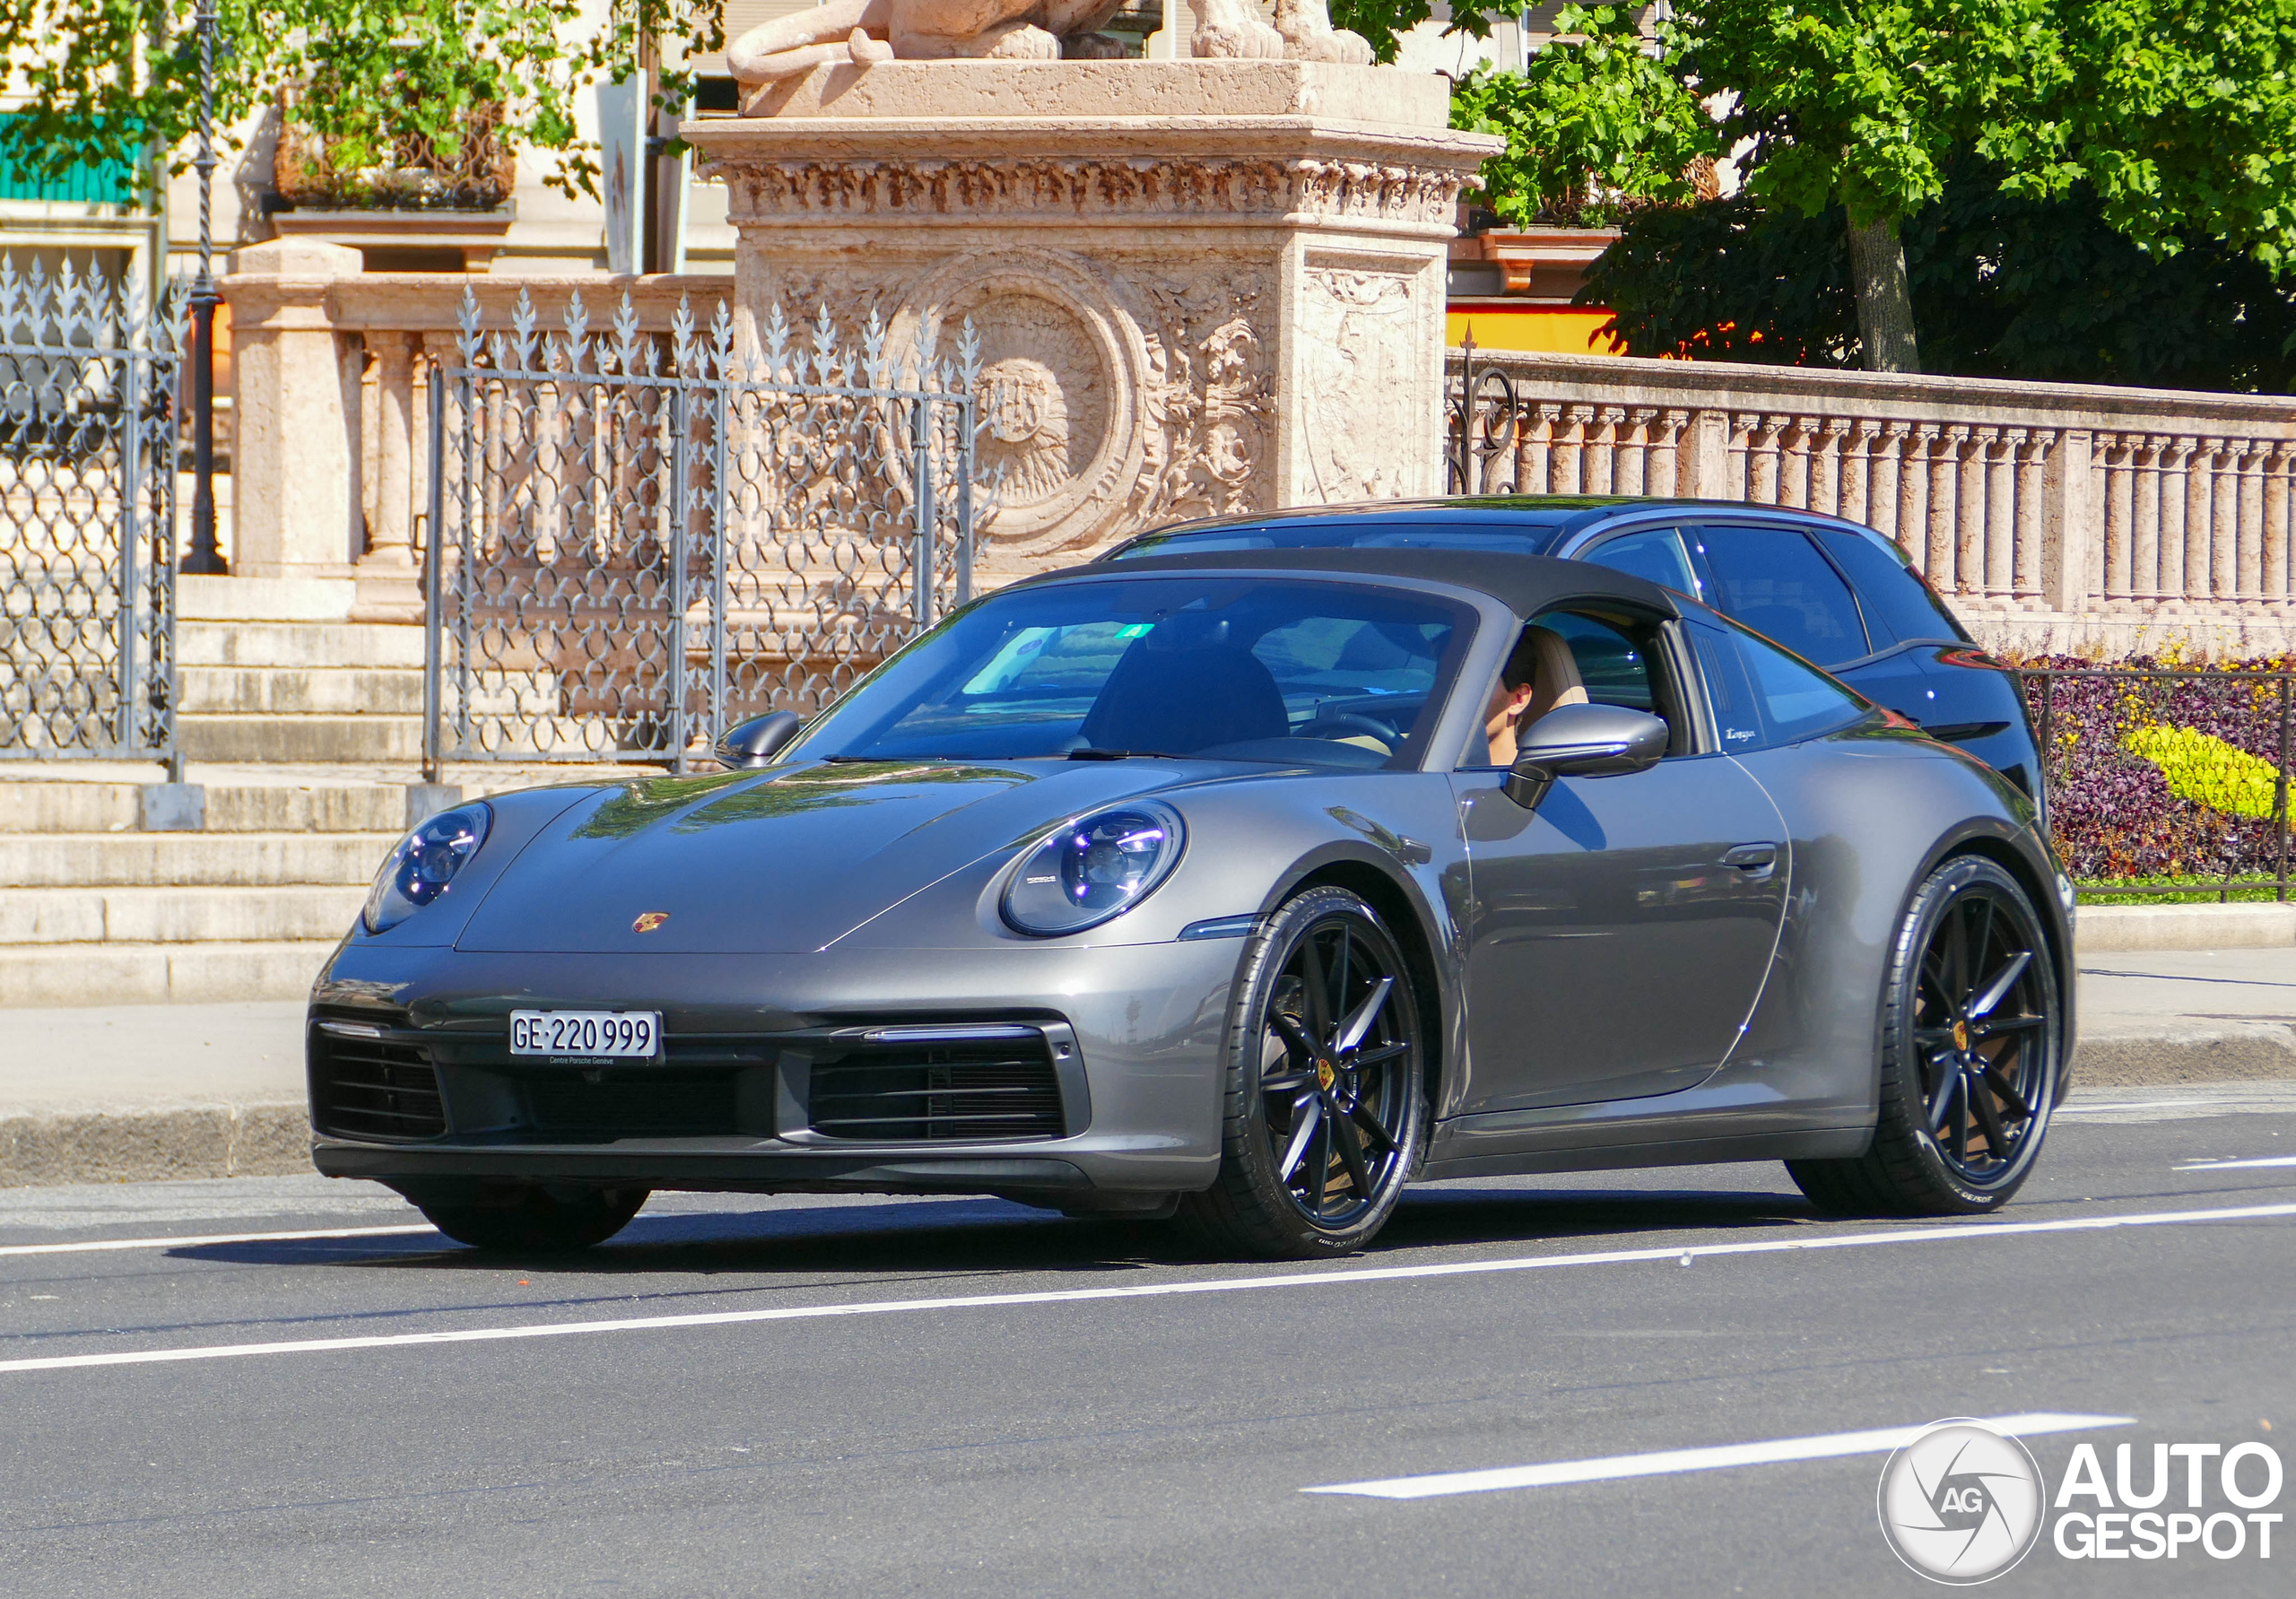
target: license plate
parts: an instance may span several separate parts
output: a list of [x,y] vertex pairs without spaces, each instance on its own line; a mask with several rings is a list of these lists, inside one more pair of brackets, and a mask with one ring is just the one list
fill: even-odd
[[510,1020],[510,1052],[516,1056],[651,1060],[662,1054],[660,1020],[658,1012],[621,1012],[513,1011]]

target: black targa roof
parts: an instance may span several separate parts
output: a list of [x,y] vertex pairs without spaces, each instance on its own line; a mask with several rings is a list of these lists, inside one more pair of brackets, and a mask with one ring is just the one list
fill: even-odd
[[1561,600],[1612,597],[1677,617],[1704,609],[1695,602],[1644,579],[1585,562],[1541,556],[1468,551],[1325,548],[1213,552],[1139,557],[1115,563],[1074,567],[1029,578],[1013,588],[1077,579],[1120,580],[1166,573],[1234,572],[1340,574],[1418,579],[1483,593],[1509,606],[1518,616],[1528,617]]

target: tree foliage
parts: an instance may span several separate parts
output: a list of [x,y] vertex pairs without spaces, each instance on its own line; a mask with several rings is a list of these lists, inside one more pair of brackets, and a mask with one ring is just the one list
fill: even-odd
[[1718,135],[1734,146],[1751,142],[1740,157],[1753,195],[1814,214],[1839,203],[1856,224],[1892,220],[1940,196],[1943,166],[1957,150],[2001,142],[2032,107],[2053,59],[2050,15],[2065,0],[1826,0],[1788,6],[1768,0],[1697,0],[1664,30],[1669,65],[1686,81],[1732,91]]
[[1559,210],[1597,218],[1629,199],[1686,200],[1694,196],[1686,175],[1693,161],[1716,152],[1714,121],[1676,76],[1647,49],[1628,7],[1599,5],[1576,14],[1585,37],[1569,48],[1543,50],[1519,73],[1479,67],[1454,86],[1451,120],[1454,127],[1504,136],[1508,149],[1483,164],[1478,197],[1502,219],[1519,227]]
[[2195,231],[2229,241],[2279,273],[2296,264],[2296,6],[2284,0],[2061,0],[2058,74],[2045,112],[1984,152],[2013,169],[2013,187],[2036,196],[2061,194],[2083,182],[2094,190],[2110,225],[2150,249],[2172,254]]
[[[1497,75],[1460,101],[1459,117],[1509,134],[1511,148],[1485,187],[1525,197],[1560,179],[1552,164],[1518,158],[1514,128],[1526,150],[1561,149],[1554,130],[1567,129],[1592,152],[1573,150],[1623,193],[1665,199],[1676,181],[1648,161],[1662,129],[1670,154],[1683,151],[1681,107],[1687,97],[1718,107],[1705,148],[1718,155],[1734,150],[1754,198],[1816,216],[1839,204],[1857,222],[1900,218],[1942,198],[1948,163],[1970,152],[1997,165],[2008,193],[2039,200],[2086,189],[2111,228],[2152,253],[2170,254],[2196,239],[2215,239],[2279,271],[2296,256],[2296,5],[2282,0],[1687,0],[1657,27],[1647,69],[1623,62],[1619,11],[1568,7],[1530,74]],[[1528,215],[1539,205],[1518,196],[1510,210]]]
[[[501,107],[500,128],[526,148],[553,152],[557,166],[546,180],[569,192],[596,193],[596,146],[580,137],[575,114],[579,96],[593,84],[632,75],[645,39],[672,37],[696,51],[722,47],[721,0],[617,0],[604,28],[581,24],[579,0],[217,0],[216,123],[221,129],[260,110],[283,87],[297,91],[298,118],[357,156],[386,157],[395,135],[415,134],[447,152],[457,147],[476,104]],[[201,67],[195,0],[0,0],[0,76],[29,91],[26,107],[0,119],[0,159],[22,169],[60,176],[79,163],[140,160],[147,150],[166,151],[178,171],[190,158],[187,142],[196,124]],[[662,74],[663,99],[682,101],[691,84],[676,72]]]
[[[2037,199],[2005,187],[2005,169],[1965,152],[1942,169],[1942,196],[1902,221],[1910,291],[1928,369],[1951,375],[2279,393],[2296,392],[2296,283],[2277,281],[2260,260],[2203,236],[2180,239],[2176,253],[2144,248],[2109,222],[2104,201],[2084,183],[2057,198]],[[1820,367],[1856,365],[1857,332],[1840,207],[1813,216],[1742,196],[1692,206],[1645,209],[1626,218],[1621,238],[1591,271],[1582,300],[1613,310],[1615,332],[1629,353]]]

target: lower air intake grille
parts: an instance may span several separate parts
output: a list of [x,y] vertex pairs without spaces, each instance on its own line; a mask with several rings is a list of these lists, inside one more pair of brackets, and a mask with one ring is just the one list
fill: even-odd
[[1048,1047],[1042,1036],[946,1043],[871,1046],[812,1066],[809,1125],[822,1136],[881,1142],[970,1141],[1061,1137],[1065,1131],[1062,1099]]
[[535,1077],[524,1086],[528,1118],[527,1134],[546,1139],[589,1142],[620,1138],[729,1135],[739,1132],[736,1079],[726,1073],[680,1080],[656,1069],[627,1077],[589,1082],[575,1076]]
[[426,1048],[422,1045],[320,1032],[315,1035],[313,1085],[315,1121],[322,1133],[351,1138],[396,1141],[438,1137],[446,1134],[447,1125],[438,1077]]

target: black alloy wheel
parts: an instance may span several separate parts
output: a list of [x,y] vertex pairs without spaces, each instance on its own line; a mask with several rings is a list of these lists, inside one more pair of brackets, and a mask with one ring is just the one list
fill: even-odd
[[506,1182],[479,1185],[439,1192],[407,1191],[406,1195],[439,1231],[459,1242],[483,1250],[550,1253],[575,1251],[600,1244],[623,1229],[650,1196],[644,1188],[603,1189]]
[[1880,1119],[1872,1151],[1859,1160],[1788,1162],[1796,1181],[1822,1209],[1847,1213],[1905,1215],[1977,1213],[1997,1209],[2022,1186],[2038,1155],[2059,1088],[2063,1045],[2057,970],[2046,936],[2024,890],[2005,868],[1983,857],[1958,857],[1933,873],[1913,899],[1892,956],[1883,1022]]
[[1417,1160],[1425,1135],[1425,1083],[1418,1002],[1400,949],[1372,908],[1352,893],[1326,887],[1304,892],[1273,916],[1244,955],[1231,1025],[1222,1166],[1213,1188],[1183,1201],[1183,1215],[1222,1247],[1266,1257],[1307,1258],[1347,1253],[1361,1247],[1385,1223]]

